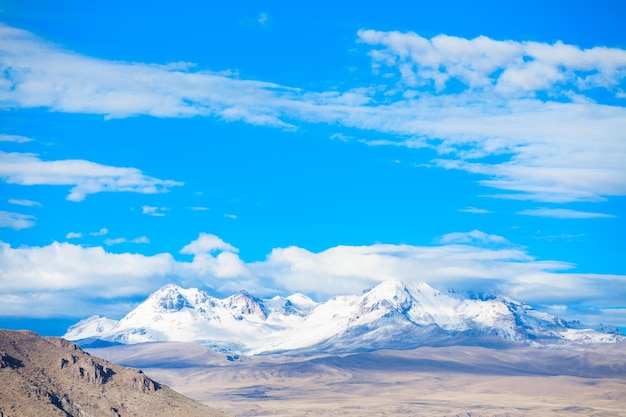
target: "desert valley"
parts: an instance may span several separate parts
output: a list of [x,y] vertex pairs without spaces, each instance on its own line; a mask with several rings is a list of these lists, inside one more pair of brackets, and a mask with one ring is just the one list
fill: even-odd
[[231,362],[225,355],[212,352],[197,344],[166,342],[93,349],[89,352],[123,364],[139,366],[149,375],[188,396],[236,416],[540,416],[626,416],[626,347],[624,343],[577,350],[545,350],[520,346],[501,349],[462,346],[426,347],[403,351],[382,351],[344,355],[299,356],[279,355],[243,357]]

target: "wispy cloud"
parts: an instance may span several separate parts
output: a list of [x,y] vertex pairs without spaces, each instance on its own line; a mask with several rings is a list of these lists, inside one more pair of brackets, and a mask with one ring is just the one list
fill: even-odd
[[103,114],[109,117],[124,117],[142,114],[160,117],[216,116],[228,120],[243,120],[249,123],[290,127],[276,116],[276,96],[279,91],[285,93],[289,90],[272,83],[242,80],[204,71],[192,71],[193,64],[179,63],[165,65],[106,61],[88,57],[60,49],[25,31],[0,24],[0,68],[3,72],[3,82],[0,88],[0,100],[4,106],[27,107],[43,106],[63,112]]
[[466,244],[490,244],[507,245],[511,243],[501,236],[488,234],[478,230],[473,230],[469,232],[455,232],[446,234],[436,239],[437,242],[443,244],[453,244],[457,243]]
[[233,214],[226,213],[225,215],[224,213],[224,217],[232,219],[237,219],[238,217],[237,215]]
[[335,133],[330,136],[331,141],[332,140],[338,140],[343,142],[347,142],[350,140],[354,139],[354,137],[340,133]]
[[142,213],[148,215],[156,217],[161,217],[165,216],[165,211],[169,208],[165,207],[162,207],[150,206],[144,205],[146,206],[142,206]]
[[72,239],[81,239],[83,236],[83,234],[79,232],[70,232],[66,234],[65,238],[69,240]]
[[188,206],[187,208],[193,211],[206,211],[211,210],[207,207],[201,206]]
[[[476,175],[481,185],[499,190],[494,197],[550,202],[601,201],[608,197],[626,195],[626,142],[622,139],[626,126],[626,108],[612,102],[598,103],[593,92],[601,88],[608,96],[617,97],[625,90],[626,50],[602,47],[583,49],[574,45],[491,39],[483,36],[473,39],[442,35],[428,39],[414,33],[361,30],[357,34],[360,45],[368,48],[374,73],[380,75],[375,84],[340,90],[315,92],[265,82],[241,80],[231,76],[193,69],[190,64],[164,65],[105,61],[58,49],[25,31],[0,25],[0,67],[4,72],[0,101],[5,105],[17,107],[43,106],[58,111],[102,114],[111,117],[123,117],[141,114],[164,117],[210,116],[290,129],[301,123],[325,123],[381,133],[381,138],[364,143],[432,149],[428,166],[465,171]],[[151,187],[167,188],[176,184],[158,182]],[[72,198],[85,198],[80,187]]]
[[539,208],[535,209],[529,209],[523,210],[517,213],[522,215],[544,217],[560,219],[580,219],[603,218],[614,218],[615,216],[610,214],[591,212],[582,211],[567,209]]
[[109,230],[106,228],[101,228],[100,230],[93,232],[88,233],[92,236],[103,236],[109,233]]
[[260,13],[258,18],[257,21],[259,23],[262,25],[266,25],[268,23],[269,17],[267,13]]
[[19,199],[10,199],[7,201],[11,204],[23,206],[28,207],[42,207],[42,204],[39,202],[31,200]]
[[0,228],[11,228],[15,230],[20,230],[28,228],[34,227],[36,218],[35,216],[6,211],[0,211]]
[[462,212],[478,214],[486,214],[493,213],[492,211],[474,207],[470,206],[462,209],[457,210],[461,212]]
[[126,243],[141,244],[146,244],[150,243],[150,241],[146,236],[142,236],[133,239],[121,238],[109,239],[105,239],[104,242],[105,245],[109,246]]
[[33,141],[33,139],[28,137],[17,135],[0,134],[0,142],[7,142],[24,143]]
[[163,180],[144,175],[139,169],[108,166],[84,160],[61,160],[45,161],[40,159],[37,155],[28,153],[9,153],[0,151],[0,178],[4,179],[7,183],[23,185],[43,185],[72,186],[70,193],[66,198],[71,201],[80,202],[88,195],[103,192],[132,192],[148,194],[167,192],[171,187],[183,185],[182,183],[170,180]]
[[[360,41],[373,47],[370,54],[375,72],[390,74],[399,82],[398,93],[414,98],[396,101],[389,109],[398,133],[417,134],[434,146],[445,159],[434,159],[436,165],[449,169],[458,169],[489,177],[480,184],[511,192],[500,197],[550,201],[596,201],[608,196],[626,194],[626,170],[621,162],[626,156],[626,145],[620,138],[626,126],[625,107],[596,103],[589,95],[592,89],[601,88],[616,96],[624,85],[626,62],[626,50],[601,47],[586,49],[560,43],[550,44],[534,42],[499,41],[482,36],[472,39],[441,35],[428,39],[413,33],[387,32],[363,30],[358,33]],[[488,163],[481,160],[488,156],[500,156],[501,163]],[[407,118],[409,111],[415,116],[412,121]],[[540,98],[539,93],[548,93],[546,98]],[[456,90],[448,87],[454,81]],[[410,145],[401,139],[400,144]]]

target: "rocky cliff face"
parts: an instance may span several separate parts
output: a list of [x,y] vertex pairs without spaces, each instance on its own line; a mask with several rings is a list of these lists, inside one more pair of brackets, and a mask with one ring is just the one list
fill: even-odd
[[187,398],[150,379],[140,370],[121,367],[90,355],[71,342],[58,338],[41,338],[33,332],[0,330],[0,417],[31,417],[35,416],[84,417],[137,417],[141,416],[166,417],[200,417],[225,416],[225,414]]

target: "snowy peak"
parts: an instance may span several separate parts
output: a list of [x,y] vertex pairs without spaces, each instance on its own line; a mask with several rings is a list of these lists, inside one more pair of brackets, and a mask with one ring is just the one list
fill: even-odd
[[412,307],[414,299],[405,285],[398,281],[386,281],[363,293],[355,312],[352,316],[352,322],[369,322],[394,314],[404,314]]
[[407,284],[397,281],[387,281],[359,294],[335,297],[323,303],[317,303],[301,293],[285,297],[278,296],[268,299],[260,299],[243,290],[225,299],[215,298],[196,288],[186,289],[173,285],[167,285],[154,292],[145,301],[119,321],[96,316],[81,321],[68,329],[65,338],[76,341],[94,339],[117,343],[138,343],[152,341],[197,341],[215,350],[250,354],[293,351],[348,351],[382,349],[407,349],[425,345],[448,344],[470,337],[478,345],[482,339],[498,337],[506,341],[547,344],[580,343],[613,343],[623,340],[623,336],[584,328],[580,323],[570,323],[507,297],[489,296],[473,297],[437,290],[425,283]]
[[149,301],[151,301],[162,310],[169,311],[179,311],[185,308],[192,308],[193,306],[183,294],[183,289],[175,285],[167,285],[149,296]]
[[238,320],[242,320],[246,316],[254,317],[259,320],[266,320],[268,315],[268,314],[261,300],[251,295],[245,291],[240,291],[239,293],[226,299],[225,305]]
[[112,320],[105,317],[101,317],[97,315],[86,318],[69,327],[64,337],[70,340],[76,340],[85,338],[84,335],[88,334],[88,337],[98,337],[102,335],[108,334],[115,329],[118,324],[117,320]]

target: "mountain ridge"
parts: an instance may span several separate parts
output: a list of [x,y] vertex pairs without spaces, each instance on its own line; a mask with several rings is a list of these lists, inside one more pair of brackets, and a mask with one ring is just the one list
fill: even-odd
[[192,400],[151,379],[140,370],[122,367],[87,353],[75,344],[61,338],[51,337],[44,338],[30,331],[18,331],[0,330],[0,416],[13,417],[49,416],[70,417],[136,417],[148,415],[156,417],[225,417],[226,414]]
[[539,311],[524,303],[502,296],[469,297],[458,293],[446,293],[435,289],[426,283],[407,284],[399,281],[390,280],[355,295],[340,295],[319,304],[302,294],[260,299],[243,290],[222,300],[196,288],[185,289],[171,283],[156,291],[119,321],[93,315],[70,327],[64,337],[74,341],[98,341],[127,344],[156,341],[194,341],[218,351],[242,354],[259,354],[285,352],[344,352],[383,349],[407,349],[424,346],[458,342],[479,344],[484,337],[495,336],[506,342],[542,345],[555,345],[571,343],[614,343],[624,339],[621,335],[601,332],[585,328],[578,322],[568,322],[548,313]]

